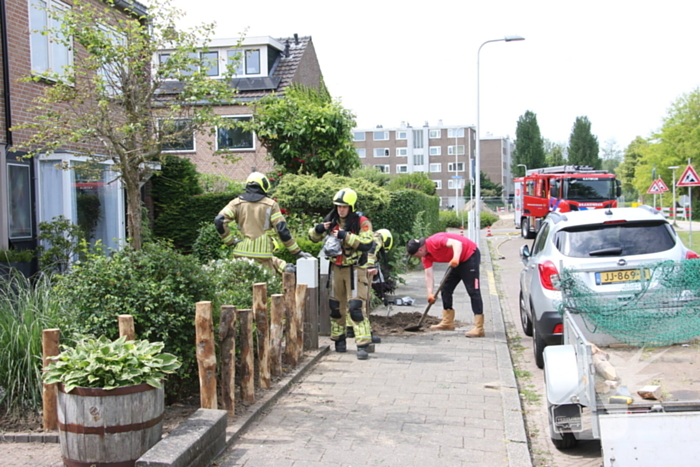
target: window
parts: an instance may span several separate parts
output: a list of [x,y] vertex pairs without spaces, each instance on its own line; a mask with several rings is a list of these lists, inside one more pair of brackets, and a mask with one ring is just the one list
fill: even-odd
[[389,140],[389,132],[385,131],[377,131],[373,132],[373,140],[376,141],[382,141]]
[[[98,74],[102,77],[105,88],[105,92],[110,96],[116,96],[121,94],[122,85],[121,80],[120,71],[122,68],[122,64],[115,61],[108,61],[98,70]],[[125,36],[110,27],[104,25],[100,25],[99,28],[107,40],[112,44],[111,47],[121,47],[125,46],[126,40]]]
[[397,130],[396,133],[396,140],[406,140],[407,138],[407,131],[403,130]]
[[408,166],[404,164],[400,164],[396,165],[396,173],[408,173]]
[[374,157],[389,157],[391,151],[387,148],[375,148],[374,151]]
[[235,67],[235,74],[239,76],[246,75],[256,75],[261,73],[260,54],[260,50],[258,49],[241,50],[235,49],[227,50],[227,57],[228,67]]
[[390,165],[374,165],[374,168],[378,169],[380,172],[389,174],[390,172]]
[[8,162],[7,167],[7,190],[9,205],[9,238],[13,240],[20,239],[32,238],[32,210],[30,169],[30,165],[20,164],[12,164]]
[[244,74],[243,66],[241,58],[242,54],[240,50],[232,49],[227,51],[227,59],[228,67],[233,67],[235,70],[235,74],[239,76]]
[[200,56],[202,60],[202,68],[207,76],[219,76],[219,59],[218,52],[214,51],[215,52],[201,52]]
[[[245,130],[237,126],[230,128],[217,128],[217,145],[218,149],[255,150],[254,141],[254,137],[253,133]],[[251,120],[251,116],[247,116],[243,117],[227,117],[238,122],[246,122]]]
[[366,139],[365,132],[353,132],[353,141],[365,141]]
[[357,148],[356,150],[359,158],[366,158],[366,149],[362,148]]
[[432,173],[440,173],[442,172],[441,163],[431,163],[429,166],[429,171]]
[[[458,162],[457,165],[457,170],[458,172],[462,172],[465,170],[464,167],[464,163],[462,162]],[[455,163],[448,163],[448,172],[455,172]]]
[[408,152],[407,148],[396,148],[396,156],[399,157],[407,157]]
[[430,146],[429,148],[429,152],[430,156],[437,156],[441,155],[441,146]]
[[439,190],[440,189],[442,189],[442,180],[433,180],[434,184],[435,184],[435,188]]
[[455,147],[456,149],[456,155],[464,155],[465,153],[465,149],[464,145],[458,145],[456,146],[448,146],[448,155],[455,155]]
[[32,72],[40,74],[51,73],[64,74],[66,67],[72,64],[72,58],[71,47],[62,43],[63,37],[59,37],[42,33],[48,29],[60,29],[60,21],[50,17],[48,9],[64,11],[69,7],[58,0],[32,0],[30,7],[30,23],[31,37],[30,41],[31,53],[31,64]]
[[414,154],[414,165],[416,166],[420,166],[424,165],[424,158],[423,154]]
[[429,139],[437,139],[441,138],[441,131],[440,129],[436,129],[434,130],[429,130]]
[[256,74],[260,74],[260,50],[258,49],[245,50],[245,69],[247,75]]
[[448,189],[457,189],[462,188],[462,180],[455,180],[451,179],[449,180],[448,181]]
[[448,129],[448,137],[452,138],[457,137],[464,137],[464,129],[462,128],[457,128],[453,129]]
[[194,135],[191,126],[191,120],[187,119],[183,119],[167,120],[163,119],[159,121],[159,128],[161,133],[161,137],[163,141],[162,146],[162,151],[194,151]]
[[413,143],[413,147],[417,149],[420,149],[424,147],[423,142],[423,131],[421,130],[413,130],[413,136],[414,140]]

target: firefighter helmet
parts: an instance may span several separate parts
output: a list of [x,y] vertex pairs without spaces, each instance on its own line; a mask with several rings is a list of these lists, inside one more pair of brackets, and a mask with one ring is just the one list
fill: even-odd
[[263,174],[259,172],[252,172],[248,177],[246,181],[246,185],[257,184],[262,189],[264,193],[268,192],[271,186],[271,185],[267,177]]
[[393,237],[391,233],[388,229],[380,229],[376,232],[381,235],[383,243],[384,248],[388,251],[389,249],[390,251],[393,246]]
[[355,204],[357,201],[357,193],[353,190],[349,188],[344,188],[336,193],[333,199],[334,205],[346,206],[350,207],[351,211],[355,212]]

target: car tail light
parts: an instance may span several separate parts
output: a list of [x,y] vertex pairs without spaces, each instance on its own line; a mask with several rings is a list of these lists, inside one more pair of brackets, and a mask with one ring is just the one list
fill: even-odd
[[554,284],[554,280],[558,280],[558,271],[554,264],[550,261],[546,261],[539,264],[538,267],[540,280],[543,287],[548,290],[559,290]]
[[691,250],[687,250],[686,253],[685,259],[699,259],[700,257],[698,254]]
[[563,325],[564,324],[560,323],[554,326],[553,334],[563,334]]

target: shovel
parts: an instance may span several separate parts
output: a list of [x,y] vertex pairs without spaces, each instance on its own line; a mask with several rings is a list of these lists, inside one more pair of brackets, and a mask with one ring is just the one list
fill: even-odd
[[[404,328],[405,331],[410,332],[416,332],[420,331],[421,326],[432,305],[433,304],[429,302],[419,321],[417,325]],[[452,269],[449,265],[446,271],[437,290],[434,295],[437,296],[440,292],[444,284]]]

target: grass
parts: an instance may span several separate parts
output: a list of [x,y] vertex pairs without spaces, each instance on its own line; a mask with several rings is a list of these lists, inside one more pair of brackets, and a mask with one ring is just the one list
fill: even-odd
[[[700,251],[700,229],[696,230],[691,231],[693,232],[687,231],[677,231],[678,234],[682,241],[685,246],[697,252]],[[691,247],[690,236],[692,232],[692,245]]]
[[58,306],[52,295],[50,277],[41,275],[34,283],[17,273],[0,281],[0,356],[0,406],[5,413],[40,410],[42,403],[41,367],[42,363],[42,330],[54,327],[59,314]]

